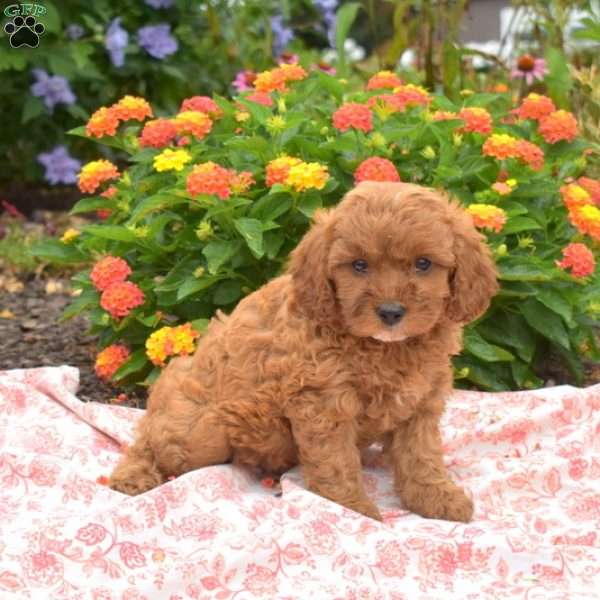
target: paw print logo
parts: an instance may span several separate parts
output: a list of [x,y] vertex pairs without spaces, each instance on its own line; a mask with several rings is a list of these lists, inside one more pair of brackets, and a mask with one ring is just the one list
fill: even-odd
[[21,16],[16,16],[12,21],[5,24],[4,31],[10,36],[9,40],[12,48],[18,48],[24,45],[35,49],[39,44],[39,36],[43,34],[45,30],[44,24],[40,23],[32,16],[27,16],[25,19]]

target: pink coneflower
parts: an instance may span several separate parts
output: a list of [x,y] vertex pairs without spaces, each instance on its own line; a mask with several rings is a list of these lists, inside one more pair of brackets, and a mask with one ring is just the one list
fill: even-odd
[[320,62],[316,63],[311,66],[311,70],[319,70],[331,75],[336,75],[336,71],[335,67],[334,67],[329,64],[325,62]]
[[545,60],[540,58],[535,58],[528,54],[520,56],[517,60],[516,66],[512,71],[510,76],[514,79],[519,78],[524,78],[528,86],[531,85],[536,79],[541,81],[548,72]]
[[239,92],[247,91],[253,87],[254,82],[256,78],[256,72],[249,70],[245,70],[238,72],[235,78],[232,83],[232,86]]
[[279,56],[277,60],[277,64],[295,64],[299,63],[299,55],[289,52],[282,52]]

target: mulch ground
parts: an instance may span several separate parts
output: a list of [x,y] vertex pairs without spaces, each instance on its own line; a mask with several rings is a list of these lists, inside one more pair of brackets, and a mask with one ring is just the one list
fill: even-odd
[[[67,321],[61,321],[62,310],[72,301],[68,281],[59,279],[32,279],[23,283],[11,277],[0,293],[0,370],[9,369],[67,365],[77,367],[80,372],[80,385],[77,397],[84,401],[113,402],[130,406],[143,407],[145,395],[141,389],[124,389],[106,384],[97,377],[94,371],[94,363],[97,352],[96,338],[86,334],[88,325],[84,317],[77,317]],[[127,394],[127,400],[118,395]]]

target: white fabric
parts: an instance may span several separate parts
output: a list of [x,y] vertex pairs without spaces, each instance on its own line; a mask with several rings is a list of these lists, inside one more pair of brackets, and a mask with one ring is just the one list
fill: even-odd
[[367,489],[383,511],[385,522],[380,524],[306,491],[297,468],[284,476],[282,498],[260,484],[250,473],[226,465],[202,469],[183,476],[139,497],[127,497],[96,483],[98,476],[108,475],[120,456],[120,443],[129,443],[139,410],[79,401],[76,397],[78,370],[67,366],[0,372],[0,598],[127,600],[235,599],[364,600],[425,600],[518,598],[536,600],[600,598],[600,384],[586,389],[563,387],[528,392],[493,394],[459,391],[449,400],[443,430],[448,465],[453,477],[469,489],[477,504],[474,520],[468,525],[422,518],[402,510],[392,490],[389,470],[376,462],[364,469]]

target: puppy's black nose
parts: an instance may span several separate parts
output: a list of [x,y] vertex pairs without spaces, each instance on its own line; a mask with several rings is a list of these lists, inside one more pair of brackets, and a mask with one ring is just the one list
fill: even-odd
[[384,303],[377,307],[376,312],[383,323],[389,326],[393,326],[401,320],[406,311],[405,307],[397,303]]

